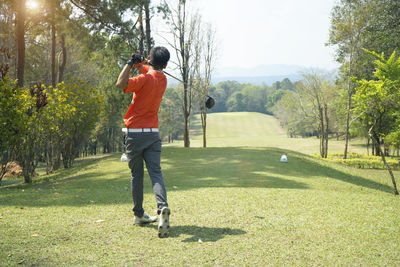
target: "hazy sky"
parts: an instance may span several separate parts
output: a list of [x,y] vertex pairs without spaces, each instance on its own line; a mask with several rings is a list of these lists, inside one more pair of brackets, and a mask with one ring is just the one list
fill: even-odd
[[276,64],[289,64],[330,69],[339,66],[334,60],[334,49],[324,45],[328,41],[330,22],[330,12],[336,0],[202,0],[187,0],[192,6],[191,10],[198,9],[204,21],[212,23],[216,30],[219,47],[219,57],[218,64],[219,68],[240,66],[255,67],[259,65]]

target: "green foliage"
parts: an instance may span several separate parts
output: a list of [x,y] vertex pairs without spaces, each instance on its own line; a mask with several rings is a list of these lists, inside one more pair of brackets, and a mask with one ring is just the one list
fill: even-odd
[[14,149],[18,144],[24,134],[22,130],[25,124],[24,118],[25,116],[27,102],[25,100],[22,89],[16,87],[16,83],[5,77],[0,80],[0,183],[6,171],[6,166],[8,162],[12,160],[12,153]]
[[282,89],[278,89],[268,96],[267,101],[265,105],[266,113],[271,114],[273,114],[273,109],[277,102],[282,99],[282,98],[287,92],[287,91]]
[[251,112],[257,112],[271,114],[273,113],[273,108],[286,92],[294,90],[294,85],[288,78],[275,82],[271,87],[264,85],[241,84],[235,81],[226,81],[218,83],[215,87],[211,87],[208,93],[216,99],[216,104],[210,111],[210,113],[215,112],[240,112],[244,111]]
[[[23,168],[24,177],[26,182],[30,182],[40,159],[46,159],[49,170],[57,169],[61,154],[65,169],[71,166],[81,145],[90,137],[103,107],[102,98],[96,90],[92,87],[80,80],[69,80],[71,81],[59,83],[55,88],[40,85],[41,89],[47,96],[48,104],[44,107],[36,108],[37,96],[31,94],[29,90],[21,89],[21,93],[20,98],[22,103],[19,107],[20,111],[15,121],[15,125],[19,127],[18,143],[15,148],[18,161]],[[37,90],[39,86],[34,86],[32,90]],[[12,115],[13,110],[7,111]],[[23,123],[18,124],[19,120]]]
[[400,11],[400,3],[396,0],[379,1],[375,0],[340,0],[332,10],[331,19],[330,37],[329,44],[336,46],[337,61],[341,63],[343,67],[347,69],[344,73],[343,79],[347,80],[349,73],[349,61],[351,61],[351,72],[350,76],[355,76],[359,78],[372,79],[372,74],[374,67],[373,62],[370,61],[368,54],[363,52],[361,48],[365,48],[371,51],[380,51],[386,54],[391,54],[396,49],[400,47],[400,23],[399,19]]
[[[373,72],[375,67],[369,53],[366,53],[363,48],[373,51],[379,51],[388,55],[400,47],[400,20],[398,19],[400,15],[400,2],[397,0],[387,0],[383,1],[375,0],[341,0],[336,2],[331,14],[331,18],[330,35],[328,44],[336,47],[336,59],[341,65],[339,75],[339,82],[344,89],[345,87],[348,93],[343,95],[343,99],[349,99],[353,93],[355,85],[353,77],[359,79],[374,80]],[[364,137],[368,131],[365,130],[369,122],[364,120],[362,123],[353,123],[361,113],[352,114],[352,106],[343,110],[349,111],[350,117],[351,132],[354,134],[362,134]],[[338,129],[345,127],[342,122],[346,122],[342,115],[336,118]],[[386,123],[377,123],[376,127],[385,127]],[[345,101],[351,106],[351,99]],[[381,137],[377,136],[375,138],[379,139]],[[382,122],[387,120],[383,118]]]
[[[139,39],[139,32],[137,28],[140,6],[151,1],[127,0],[116,0],[109,1],[99,0],[88,1],[76,0],[71,1],[59,0],[52,1],[38,1],[40,6],[40,14],[33,12],[27,12],[25,42],[26,46],[25,69],[25,84],[32,86],[41,83],[47,86],[52,84],[50,68],[51,60],[52,41],[50,27],[54,25],[56,33],[55,56],[55,72],[60,74],[62,63],[66,63],[62,71],[64,79],[57,81],[81,79],[97,89],[102,94],[107,111],[97,115],[100,117],[96,132],[90,140],[103,146],[103,152],[115,151],[122,148],[122,118],[132,95],[125,94],[114,86],[122,65],[129,58],[131,53],[137,50]],[[0,20],[0,46],[10,46],[11,55],[15,56],[16,51],[12,40],[15,35],[14,20],[15,6],[11,0],[0,4],[1,15]],[[65,55],[61,45],[61,37],[65,37]],[[11,75],[15,72],[13,64],[9,64],[11,68]],[[55,6],[50,6],[50,2]]]
[[53,140],[53,136],[57,136],[60,140],[61,151],[63,158],[64,167],[70,167],[80,147],[92,134],[103,108],[103,97],[99,95],[96,89],[79,79],[61,83],[55,88],[50,88],[50,93],[51,97],[49,106],[47,110],[46,124],[48,123],[54,127],[52,130],[47,132],[48,139]]
[[398,123],[400,120],[400,57],[396,57],[396,51],[393,52],[390,57],[386,60],[383,53],[380,55],[374,52],[366,51],[377,59],[374,61],[376,68],[374,74],[377,79],[371,80],[362,79],[357,81],[358,86],[354,95],[354,112],[365,122],[370,132],[378,138],[384,138],[392,132],[392,137],[398,135],[395,132],[399,130]]
[[269,88],[265,86],[260,86],[248,84],[243,84],[240,90],[233,93],[228,99],[226,103],[228,113],[229,112],[236,112],[241,111],[256,112],[264,113],[266,112],[265,108],[265,104],[267,100],[267,96]]
[[235,81],[226,81],[218,83],[215,87],[211,87],[208,93],[216,99],[216,103],[214,107],[209,111],[211,112],[224,112],[228,111],[227,101],[231,96],[234,93],[240,90],[241,90],[242,86],[241,84]]
[[[308,73],[304,73],[302,81],[296,83],[294,91],[280,91],[281,89],[274,92],[270,97],[271,105],[275,99],[278,99],[276,103],[273,107],[274,114],[280,121],[282,126],[286,127],[289,135],[294,136],[298,135],[303,136],[310,136],[322,132],[321,123],[322,123],[331,130],[332,128],[332,124],[326,125],[325,121],[331,121],[331,118],[335,116],[333,108],[338,91],[336,87],[332,85],[325,73],[317,73],[312,72]],[[322,111],[326,109],[327,119]]]
[[182,118],[183,114],[181,105],[182,101],[180,94],[181,88],[167,88],[164,94],[163,99],[160,105],[159,114],[159,121],[160,135],[162,139],[165,139],[172,143],[174,139],[177,139],[183,135],[184,127]]
[[245,97],[242,92],[238,91],[240,92],[236,92],[230,96],[227,102],[228,110],[226,111],[231,112],[237,112],[246,111],[246,108],[247,106],[245,102],[246,101]]
[[[395,148],[398,149],[400,148],[400,130],[399,126],[396,130],[395,128],[394,131],[388,134],[385,138],[385,142],[386,144]],[[398,122],[397,125],[399,125]]]
[[[363,169],[387,169],[383,162],[381,156],[370,156],[362,154],[352,153],[348,153],[347,158],[343,160],[343,154],[337,153],[332,154],[328,154],[327,161],[338,163],[348,166]],[[400,163],[398,158],[385,158],[390,167],[395,170],[400,170]],[[320,158],[320,154],[312,154],[312,156]]]
[[9,149],[14,146],[18,142],[21,135],[21,129],[24,123],[23,119],[23,114],[27,111],[23,109],[25,101],[24,100],[22,89],[15,87],[16,83],[6,77],[0,80],[0,153],[2,154]]

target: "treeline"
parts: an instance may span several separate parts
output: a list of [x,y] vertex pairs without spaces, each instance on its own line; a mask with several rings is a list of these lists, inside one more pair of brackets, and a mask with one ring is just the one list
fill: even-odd
[[345,140],[345,146],[343,156],[346,160],[348,152],[348,141],[351,136],[367,137],[369,147],[372,142],[372,154],[381,156],[382,160],[391,176],[395,194],[399,194],[393,173],[385,158],[391,152],[399,157],[400,140],[400,59],[398,52],[400,45],[400,2],[396,0],[381,1],[377,0],[340,0],[332,10],[329,44],[336,48],[336,59],[341,65],[338,75],[334,84],[325,78],[323,74],[315,73],[310,73],[303,75],[303,80],[297,84],[293,92],[286,93],[276,105],[275,113],[288,128],[289,133],[302,133],[317,130],[320,140],[320,151],[321,157],[326,158],[328,154],[328,142],[330,133],[342,133]]
[[39,162],[45,163],[47,172],[51,172],[63,166],[67,168],[72,165],[75,158],[100,152],[108,153],[123,150],[122,119],[133,95],[124,95],[122,91],[115,87],[115,82],[122,67],[129,58],[132,52],[139,52],[146,56],[154,44],[150,29],[151,17],[157,16],[164,6],[152,6],[149,0],[82,1],[78,0],[6,0],[0,2],[0,111],[0,182],[5,172],[7,163],[16,160],[22,166],[25,181],[30,183]]
[[289,136],[317,136],[320,140],[320,152],[322,157],[327,157],[329,137],[341,138],[345,140],[344,157],[347,158],[348,142],[349,138],[356,137],[362,137],[368,140],[367,147],[375,155],[399,155],[400,141],[400,104],[399,68],[400,28],[400,2],[393,0],[384,1],[370,0],[341,0],[332,8],[330,35],[328,45],[336,47],[336,60],[341,64],[338,73],[328,73],[316,70],[310,70],[302,73],[303,79],[294,83],[286,80],[276,83],[270,87],[239,84],[234,82],[226,82],[218,84],[210,91],[220,100],[213,111],[255,111],[275,115],[280,121],[282,126],[286,128]]
[[[341,89],[344,116],[341,117],[346,143],[344,151],[344,158],[347,157],[348,140],[351,135],[363,136],[372,142],[373,148],[372,152],[376,155],[388,154],[389,146],[399,149],[397,144],[388,136],[393,136],[399,129],[392,124],[398,122],[398,107],[393,106],[389,101],[386,108],[379,107],[383,98],[375,94],[370,94],[372,101],[369,106],[377,109],[368,110],[366,106],[360,109],[362,102],[368,91],[364,87],[367,81],[383,83],[383,87],[375,87],[376,92],[381,92],[388,99],[396,100],[399,89],[395,81],[399,79],[397,71],[398,57],[395,53],[400,47],[400,2],[396,0],[381,1],[377,0],[341,0],[334,7],[331,13],[331,25],[328,45],[333,46],[336,50],[336,59],[341,65],[337,83]],[[384,153],[380,153],[383,146]]]
[[286,91],[294,90],[295,86],[287,77],[281,81],[277,81],[270,86],[264,85],[242,84],[235,81],[227,81],[221,82],[216,85],[211,87],[209,91],[210,95],[216,98],[216,103],[214,107],[210,112],[240,112],[244,111],[253,112],[258,112],[268,114],[273,114],[273,106],[279,101]]
[[77,157],[118,151],[123,152],[123,117],[131,102],[132,94],[125,94],[115,86],[116,79],[133,52],[148,56],[151,48],[155,45],[151,26],[154,18],[158,17],[165,25],[169,25],[174,42],[171,53],[181,51],[177,56],[184,64],[178,66],[183,82],[176,88],[167,88],[159,113],[162,138],[170,142],[183,136],[189,145],[188,124],[193,108],[202,113],[204,137],[206,115],[205,102],[215,61],[215,32],[211,26],[202,22],[200,14],[186,11],[187,1],[178,1],[174,8],[163,2],[155,4],[150,0],[5,0],[0,2],[0,150],[0,182],[5,172],[8,161],[18,161],[23,169],[25,182],[30,182],[39,162],[45,163],[47,172],[55,171],[62,166],[69,168]]

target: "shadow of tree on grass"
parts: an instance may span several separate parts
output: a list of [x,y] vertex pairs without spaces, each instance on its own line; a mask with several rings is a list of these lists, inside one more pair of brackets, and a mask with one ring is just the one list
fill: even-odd
[[[273,148],[193,148],[189,149],[179,148],[165,148],[162,157],[162,166],[167,190],[190,190],[198,188],[220,187],[261,188],[308,189],[315,184],[321,183],[318,179],[327,178],[387,193],[392,193],[392,187],[373,180],[349,174],[344,168],[337,168],[325,165],[321,161],[300,153]],[[38,184],[12,186],[0,189],[0,206],[55,206],[59,205],[74,206],[83,206],[95,204],[122,204],[131,203],[130,188],[130,172],[127,164],[118,162],[121,154],[114,154],[92,159],[82,159],[75,167],[44,177]],[[146,174],[144,193],[152,193],[152,187]],[[283,163],[279,161],[281,154],[288,154],[289,163]]]
[[[168,150],[165,154],[173,160],[168,160],[165,164],[169,167],[165,172],[165,176],[173,183],[180,184],[182,189],[187,189],[195,187],[253,187],[276,188],[287,188],[306,189],[311,186],[304,180],[315,179],[328,178],[337,180],[358,186],[389,193],[393,192],[392,188],[388,185],[359,176],[353,175],[338,168],[332,167],[323,163],[317,159],[297,152],[273,148],[257,148],[233,147],[231,148],[193,148],[189,149],[190,155],[183,155],[180,158],[177,148]],[[280,163],[280,156],[283,154],[289,155],[289,163]],[[178,156],[170,157],[171,154],[177,153]]]

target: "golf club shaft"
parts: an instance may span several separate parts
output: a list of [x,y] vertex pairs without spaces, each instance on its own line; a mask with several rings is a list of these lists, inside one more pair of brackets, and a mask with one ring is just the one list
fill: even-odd
[[165,71],[163,71],[163,73],[169,76],[182,83],[183,83],[183,81],[176,77],[172,75]]

